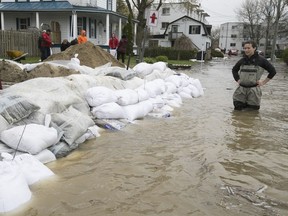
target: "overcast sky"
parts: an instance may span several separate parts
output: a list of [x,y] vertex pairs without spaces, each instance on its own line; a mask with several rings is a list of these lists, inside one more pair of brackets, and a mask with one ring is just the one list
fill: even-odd
[[211,16],[206,18],[208,22],[212,25],[214,29],[219,26],[223,23],[230,22],[235,22],[239,21],[235,13],[235,9],[241,7],[242,2],[246,1],[244,0],[199,0],[199,3],[201,3],[201,8]]

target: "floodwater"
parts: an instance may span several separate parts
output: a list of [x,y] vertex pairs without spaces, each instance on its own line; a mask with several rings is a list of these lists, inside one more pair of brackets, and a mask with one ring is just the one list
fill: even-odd
[[116,132],[107,131],[102,133],[100,137],[83,144],[75,151],[68,156],[47,165],[57,176],[40,182],[31,186],[33,195],[30,201],[14,211],[4,215],[39,216],[104,216],[108,215],[127,216],[182,216],[186,215],[209,216],[247,215],[252,216],[267,215],[288,215],[288,132],[287,98],[288,92],[287,77],[288,73],[287,66],[282,63],[276,63],[278,74],[263,88],[263,95],[260,111],[233,111],[232,95],[236,85],[232,78],[231,69],[238,57],[230,59],[199,64],[192,69],[183,71],[193,78],[199,78],[205,90],[205,96],[183,101],[183,105],[179,108],[175,108],[170,118],[155,119],[150,117],[135,122]]

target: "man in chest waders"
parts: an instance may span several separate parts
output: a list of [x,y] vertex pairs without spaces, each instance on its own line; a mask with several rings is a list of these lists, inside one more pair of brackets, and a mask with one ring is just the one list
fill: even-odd
[[[235,80],[239,85],[235,91],[233,95],[233,102],[235,110],[241,110],[245,108],[249,108],[255,110],[260,110],[260,104],[262,92],[260,87],[264,85],[271,79],[275,76],[276,72],[274,67],[268,60],[261,56],[256,52],[255,53],[256,47],[256,43],[253,41],[248,41],[244,43],[244,50],[245,54],[235,65],[232,69],[232,73]],[[260,80],[264,70],[268,71],[268,76],[264,80]]]

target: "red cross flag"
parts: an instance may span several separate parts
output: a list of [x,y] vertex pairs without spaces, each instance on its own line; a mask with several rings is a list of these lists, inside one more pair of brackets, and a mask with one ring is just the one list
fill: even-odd
[[158,11],[150,11],[149,20],[148,18],[149,22],[148,25],[151,26],[157,26],[158,15]]

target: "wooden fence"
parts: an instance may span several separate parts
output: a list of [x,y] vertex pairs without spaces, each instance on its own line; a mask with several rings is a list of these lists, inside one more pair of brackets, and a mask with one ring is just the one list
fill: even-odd
[[0,58],[9,58],[9,57],[6,52],[12,50],[18,50],[28,54],[28,56],[40,56],[40,52],[38,48],[38,38],[41,32],[37,31],[26,31],[6,30],[0,30]]

